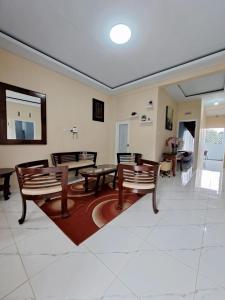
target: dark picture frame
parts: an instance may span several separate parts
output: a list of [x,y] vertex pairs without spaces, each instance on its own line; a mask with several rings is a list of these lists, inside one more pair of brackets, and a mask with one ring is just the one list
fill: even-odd
[[92,119],[95,121],[104,122],[104,102],[94,98],[92,100]]
[[166,106],[166,112],[165,127],[166,129],[172,131],[173,129],[173,117],[174,111],[172,107],[168,106]]

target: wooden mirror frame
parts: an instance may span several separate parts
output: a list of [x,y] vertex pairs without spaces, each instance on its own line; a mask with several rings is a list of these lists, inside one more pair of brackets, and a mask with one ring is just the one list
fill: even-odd
[[[11,145],[32,144],[47,144],[47,138],[46,117],[46,95],[41,93],[29,90],[19,87],[4,83],[0,82],[0,144],[3,145]],[[10,90],[16,92],[36,97],[39,97],[41,100],[41,139],[37,140],[30,140],[12,139],[8,139],[7,136],[7,120],[6,99],[6,90]]]

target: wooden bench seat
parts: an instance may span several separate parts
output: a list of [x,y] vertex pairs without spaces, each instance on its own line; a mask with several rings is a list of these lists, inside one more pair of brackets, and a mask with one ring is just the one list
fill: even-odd
[[95,167],[96,165],[97,152],[83,151],[77,151],[75,152],[67,152],[53,153],[51,154],[52,162],[54,166],[68,166],[69,171],[70,170],[75,170],[75,174],[77,177],[79,170],[80,169],[90,167]]

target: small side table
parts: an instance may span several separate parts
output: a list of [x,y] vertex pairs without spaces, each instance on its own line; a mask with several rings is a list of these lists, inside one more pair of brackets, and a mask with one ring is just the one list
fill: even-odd
[[163,158],[166,160],[171,160],[172,162],[172,170],[173,176],[176,176],[176,172],[177,160],[177,154],[167,153],[163,153]]
[[0,168],[0,178],[4,178],[4,180],[3,184],[0,184],[0,190],[3,190],[4,198],[6,200],[10,199],[9,198],[10,193],[11,195],[10,190],[10,177],[13,173],[15,170],[11,168]]

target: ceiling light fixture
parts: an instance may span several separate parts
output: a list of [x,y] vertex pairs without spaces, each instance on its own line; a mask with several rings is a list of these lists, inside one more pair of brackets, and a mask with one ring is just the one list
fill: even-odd
[[218,102],[214,102],[214,104],[216,107],[219,103]]
[[114,26],[113,26],[110,32],[110,37],[113,42],[117,44],[122,44],[126,43],[130,40],[131,36],[131,32],[130,28],[126,25],[122,24],[118,24]]

